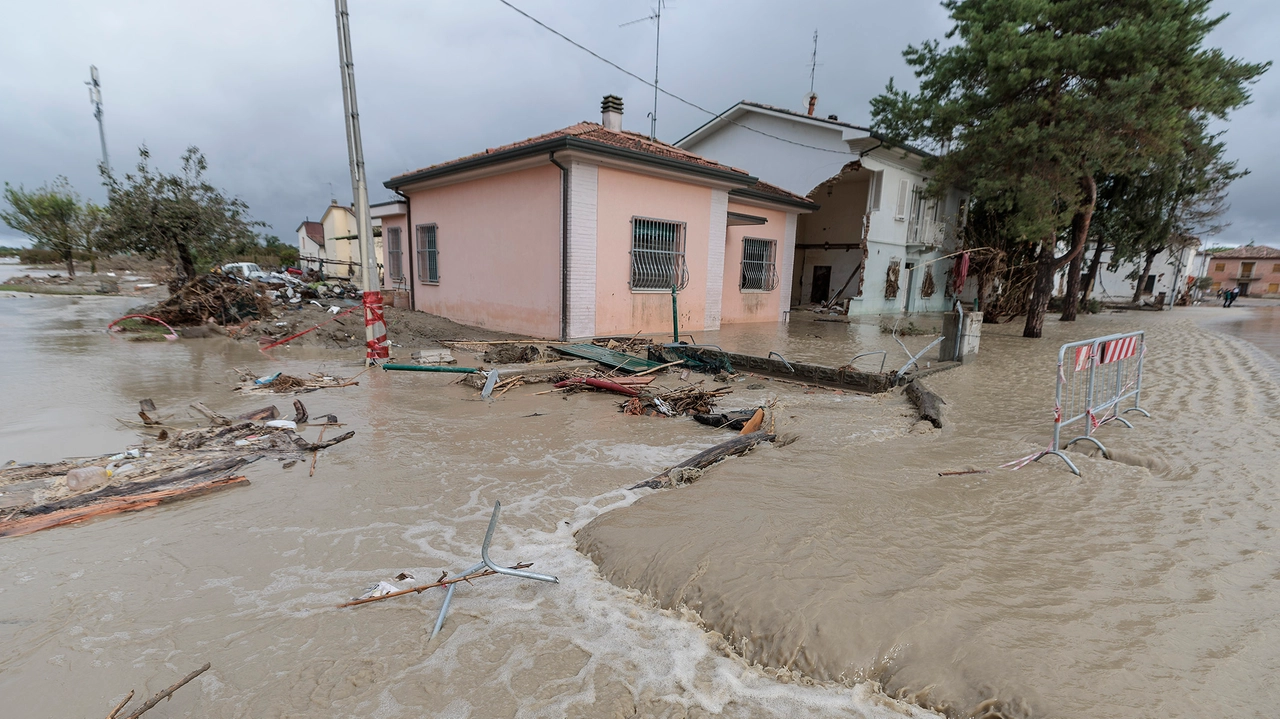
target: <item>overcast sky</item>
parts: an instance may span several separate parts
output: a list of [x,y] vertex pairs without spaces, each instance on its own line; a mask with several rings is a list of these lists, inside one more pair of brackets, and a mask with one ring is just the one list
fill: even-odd
[[[100,68],[110,160],[117,173],[136,165],[138,145],[148,145],[156,165],[173,172],[186,145],[198,145],[208,157],[210,181],[245,200],[271,233],[291,242],[302,219],[318,219],[331,198],[351,202],[332,3],[321,0],[178,2],[171,0],[118,0],[111,3],[72,1],[8,3],[0,64],[0,180],[33,187],[65,174],[81,194],[100,202],[106,198],[95,173],[101,152],[85,82],[91,63]],[[352,42],[372,202],[391,198],[381,182],[395,174],[587,120],[598,121],[600,97],[611,92],[625,98],[625,128],[647,133],[653,91],[541,29],[495,0],[350,0]],[[800,109],[808,87],[813,31],[818,30],[818,112],[861,124],[869,120],[869,101],[892,75],[911,88],[914,84],[900,53],[907,44],[941,36],[950,25],[937,0],[898,0],[892,3],[737,0],[671,0],[663,11],[661,84],[676,94],[719,112],[742,98]],[[1280,107],[1280,71],[1272,70],[1254,88],[1254,103],[1235,114],[1227,135],[1229,152],[1253,173],[1232,186],[1229,228],[1214,242],[1280,244],[1280,204],[1271,194],[1280,177],[1280,145],[1273,139]],[[652,0],[512,0],[527,12],[643,77],[653,74],[653,25],[647,22],[618,27],[652,12]],[[1270,0],[1217,0],[1215,10],[1232,14],[1211,39],[1228,53],[1252,61],[1273,60],[1280,27],[1280,3]],[[709,117],[663,97],[658,108],[658,138],[675,142]],[[0,242],[19,244],[11,231],[0,225]]]

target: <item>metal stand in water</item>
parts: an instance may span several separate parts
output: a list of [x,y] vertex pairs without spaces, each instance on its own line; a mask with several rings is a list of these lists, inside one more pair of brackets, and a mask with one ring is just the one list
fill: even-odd
[[[490,559],[488,552],[497,523],[501,505],[499,501],[495,501],[494,507],[481,549],[481,562],[474,565],[460,573],[458,578],[465,578],[487,570],[500,574],[546,582],[558,583],[558,578],[554,576],[520,570],[499,566]],[[446,596],[431,634],[431,640],[439,633],[445,620],[454,593],[459,584],[455,583],[449,585]]]

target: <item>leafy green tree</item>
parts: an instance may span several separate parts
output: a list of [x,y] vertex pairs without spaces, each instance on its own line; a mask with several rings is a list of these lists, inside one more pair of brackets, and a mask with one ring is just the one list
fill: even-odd
[[[1270,64],[1247,64],[1201,44],[1225,16],[1208,17],[1209,0],[943,0],[954,23],[947,48],[934,39],[903,52],[921,83],[915,94],[895,89],[893,82],[872,103],[874,125],[893,139],[932,145],[941,153],[925,167],[933,172],[930,189],[936,194],[949,185],[969,186],[975,196],[1013,213],[1018,235],[1036,247],[1036,273],[1027,306],[1026,337],[1040,337],[1056,273],[1082,253],[1097,198],[1097,175],[1138,173],[1156,158],[1173,155],[1192,126],[1225,114],[1249,101],[1248,87]],[[1062,255],[1057,253],[1060,235],[1069,230],[1070,241]]]
[[227,196],[203,179],[208,164],[198,148],[190,146],[182,156],[181,174],[166,174],[149,167],[150,154],[145,146],[139,149],[140,160],[135,172],[118,179],[103,167],[104,180],[108,190],[108,219],[103,232],[105,244],[110,248],[134,251],[151,258],[161,257],[173,263],[181,283],[193,279],[199,270],[207,268],[222,258],[235,254],[237,248],[257,244],[253,227],[262,224],[248,219],[248,206],[237,198]]
[[1134,177],[1116,179],[1112,184],[1118,189],[1105,213],[1107,226],[1113,230],[1111,270],[1131,261],[1139,261],[1143,267],[1130,275],[1136,285],[1133,300],[1135,304],[1142,298],[1145,278],[1150,275],[1154,259],[1165,250],[1181,250],[1197,241],[1199,236],[1218,234],[1224,226],[1219,220],[1226,209],[1226,191],[1233,181],[1247,174],[1247,170],[1237,170],[1237,162],[1224,160],[1225,144],[1220,140],[1221,134],[1212,135],[1202,130],[1189,139],[1178,154],[1154,164],[1146,171]]
[[36,247],[56,251],[65,263],[68,275],[75,278],[74,253],[90,249],[89,240],[92,233],[86,234],[90,216],[100,217],[100,209],[90,204],[83,205],[65,177],[60,176],[53,183],[31,191],[5,184],[4,196],[11,209],[0,212],[0,219],[12,228],[32,238]]

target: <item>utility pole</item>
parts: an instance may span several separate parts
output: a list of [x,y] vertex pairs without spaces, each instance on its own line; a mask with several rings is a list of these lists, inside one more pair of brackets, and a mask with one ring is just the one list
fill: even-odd
[[110,166],[103,122],[103,116],[102,101],[98,69],[91,65],[90,70],[91,80],[84,82],[89,88],[90,101],[95,107],[94,117],[97,121],[99,130],[102,156],[102,164],[110,173]]
[[381,292],[375,285],[377,269],[375,243],[372,228],[355,85],[354,69],[350,42],[349,19],[346,0],[335,0],[335,5],[347,143],[357,225],[357,236],[362,255],[363,297],[366,331],[366,364],[376,364],[376,359],[385,359],[389,355]]
[[658,0],[656,9],[649,16],[618,25],[622,27],[641,22],[654,20],[656,25],[655,40],[655,71],[653,84],[654,92],[653,109],[649,116],[651,120],[651,139],[656,140],[656,131],[659,90],[659,64],[660,44],[661,14],[666,0]]

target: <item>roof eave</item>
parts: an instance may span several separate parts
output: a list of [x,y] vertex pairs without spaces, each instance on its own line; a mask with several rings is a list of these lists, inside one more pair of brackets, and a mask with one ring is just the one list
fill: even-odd
[[767,202],[796,208],[812,212],[820,208],[818,204],[806,199],[791,198],[747,187],[734,189],[729,191],[729,195],[763,202]]
[[734,184],[748,185],[756,182],[758,178],[744,173],[710,167],[619,147],[572,136],[562,136],[531,144],[476,157],[434,168],[399,176],[384,182],[384,186],[393,190],[420,182],[497,164],[561,150],[575,150],[642,163]]

